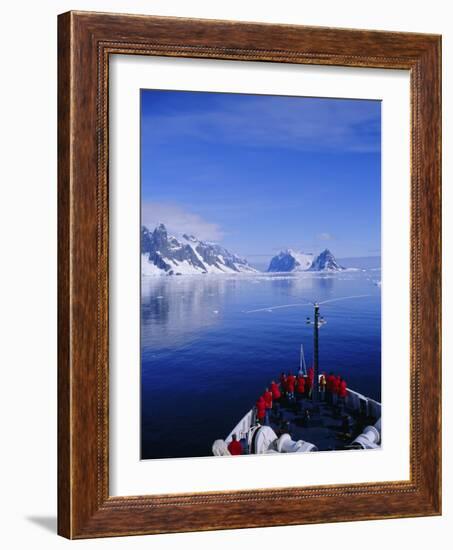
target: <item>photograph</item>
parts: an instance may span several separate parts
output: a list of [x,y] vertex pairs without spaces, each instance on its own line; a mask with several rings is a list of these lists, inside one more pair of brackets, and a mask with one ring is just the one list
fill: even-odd
[[381,104],[380,100],[140,89],[141,253],[141,460],[332,451],[380,450],[382,442],[381,421]]

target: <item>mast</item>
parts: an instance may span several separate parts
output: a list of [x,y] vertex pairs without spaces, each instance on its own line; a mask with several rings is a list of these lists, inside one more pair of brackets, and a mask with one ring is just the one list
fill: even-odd
[[309,324],[313,324],[313,337],[314,341],[313,350],[313,374],[312,401],[315,405],[319,400],[319,328],[325,324],[326,322],[323,317],[320,317],[319,306],[320,304],[316,302],[314,305],[314,318],[312,322],[308,316],[305,323]]
[[312,400],[314,404],[318,401],[319,385],[319,306],[316,302],[314,305],[314,324],[313,322],[314,330],[314,351],[313,355],[314,359],[314,375],[312,393]]

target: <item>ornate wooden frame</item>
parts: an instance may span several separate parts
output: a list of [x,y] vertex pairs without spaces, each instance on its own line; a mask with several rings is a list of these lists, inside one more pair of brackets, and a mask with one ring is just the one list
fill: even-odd
[[[59,100],[58,109],[59,273],[58,282],[59,302],[58,393],[59,401],[58,532],[67,538],[78,538],[401,517],[435,515],[441,514],[441,376],[440,357],[441,335],[441,125],[441,37],[432,35],[278,25],[80,12],[70,12],[59,16]],[[109,497],[108,444],[108,214],[108,96],[109,60],[110,54],[171,56],[398,69],[410,70],[411,90],[411,417],[410,481],[152,496]]]

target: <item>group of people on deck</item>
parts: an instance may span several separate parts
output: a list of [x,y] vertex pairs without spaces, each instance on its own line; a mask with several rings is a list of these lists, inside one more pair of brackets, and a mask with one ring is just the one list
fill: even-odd
[[[310,398],[312,395],[314,376],[314,369],[310,368],[306,375],[300,373],[296,376],[291,373],[281,373],[279,382],[273,380],[258,399],[255,406],[256,416],[257,421],[262,425],[269,425],[271,411],[278,414],[280,408],[280,404],[283,397],[288,402],[295,402],[303,398]],[[327,376],[324,371],[319,377],[319,399],[333,405],[338,405],[343,408],[347,394],[347,382],[341,377],[330,372]],[[228,446],[230,454],[235,455],[244,454],[243,446],[237,438],[236,434],[233,434],[232,440]]]
[[[282,397],[291,402],[303,398],[310,398],[313,390],[314,373],[314,369],[310,368],[306,376],[300,373],[296,376],[290,372],[288,374],[281,372],[279,384],[273,380],[270,385],[258,399],[256,403],[256,418],[262,424],[269,425],[271,410],[278,411]],[[319,391],[320,401],[327,401],[333,405],[344,404],[347,394],[347,384],[345,380],[339,376],[332,373],[327,375],[324,371],[319,377]]]

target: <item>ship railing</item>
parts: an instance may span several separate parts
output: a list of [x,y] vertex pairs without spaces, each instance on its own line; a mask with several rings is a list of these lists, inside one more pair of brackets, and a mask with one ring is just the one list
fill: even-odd
[[365,396],[354,390],[347,388],[346,404],[345,402],[346,408],[358,413],[378,419],[381,417],[381,404],[375,400]]
[[254,426],[256,422],[254,409],[252,409],[247,412],[230,433],[224,441],[228,444],[232,439],[232,435],[236,434],[238,439],[242,439],[249,432],[250,428]]
[[[345,402],[346,409],[359,413],[365,416],[369,416],[378,419],[381,417],[381,403],[369,398],[354,390],[347,388],[346,404]],[[232,441],[232,435],[236,434],[238,439],[243,438],[256,423],[256,416],[255,409],[251,408],[240,420],[229,434],[225,440],[227,444]]]

